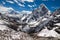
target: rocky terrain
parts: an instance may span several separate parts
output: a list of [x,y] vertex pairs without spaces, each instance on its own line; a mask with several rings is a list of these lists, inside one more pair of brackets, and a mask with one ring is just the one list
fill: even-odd
[[10,29],[9,31],[5,30],[4,31],[0,31],[0,40],[60,40],[59,38],[55,37],[39,37],[35,35],[31,35],[23,32],[17,32],[13,30]]
[[51,13],[51,11],[43,4],[41,4],[37,9],[33,10],[31,14],[21,14],[23,15],[17,14],[4,14],[0,13],[0,40],[60,40],[60,9],[55,9],[57,10]]
[[23,32],[17,32],[12,29],[10,29],[8,30],[0,31],[0,40],[60,40],[59,38],[55,37],[40,37],[36,36],[36,34],[31,35]]

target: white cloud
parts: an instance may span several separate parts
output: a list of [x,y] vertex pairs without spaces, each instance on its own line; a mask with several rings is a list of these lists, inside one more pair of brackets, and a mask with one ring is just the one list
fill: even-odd
[[21,0],[23,3],[25,1],[30,2],[34,2],[34,0]]
[[19,3],[18,0],[14,0],[14,2],[15,2],[20,6],[24,7],[24,4]]
[[21,13],[25,13],[30,14],[32,13],[32,11],[28,11],[25,10],[21,11]]
[[28,7],[33,7],[30,5],[28,5]]
[[34,0],[14,0],[17,4],[18,2],[19,1],[24,3],[25,1],[30,2],[34,2]]
[[31,5],[34,7],[36,5]]
[[18,0],[14,0],[14,2],[18,3]]
[[12,1],[7,1],[7,2],[11,3],[15,3]]
[[28,5],[29,7],[33,7],[37,6],[34,2],[34,5]]
[[31,8],[36,6],[36,4],[32,5],[29,5],[27,6]]
[[3,5],[4,4],[6,3],[2,1]]
[[6,0],[6,2],[13,3],[15,3],[11,0]]
[[6,13],[12,11],[10,10],[15,10],[13,8],[9,7],[0,6],[0,12],[2,13]]
[[[7,2],[12,3],[16,2],[19,6],[26,7],[24,6],[25,5],[20,3],[20,2],[23,2],[24,3],[25,1],[27,1],[27,2],[34,2],[34,0],[13,0],[12,2],[11,0],[6,0]],[[31,5],[28,5],[29,7],[33,7]],[[19,1],[20,1],[20,2]]]
[[24,5],[19,3],[18,5],[24,7],[26,7]]
[[35,4],[33,5],[31,6],[33,7],[38,6]]
[[53,6],[50,8],[55,9],[56,9],[60,8],[60,7]]

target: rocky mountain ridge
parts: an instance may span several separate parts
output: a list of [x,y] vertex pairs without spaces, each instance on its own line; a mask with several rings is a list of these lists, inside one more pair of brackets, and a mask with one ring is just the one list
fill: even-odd
[[[3,25],[5,25],[3,26],[3,30],[2,31],[7,29],[4,28],[9,27],[7,28],[9,30],[9,28],[13,29],[15,31],[19,32],[19,31],[24,32],[29,34],[32,34],[32,33],[37,33],[36,36],[39,36],[40,37],[40,36],[43,36],[43,37],[57,37],[60,38],[60,9],[58,9],[52,13],[50,11],[44,4],[41,4],[40,7],[32,11],[32,13],[31,14],[24,14],[22,15],[22,14],[2,14],[0,13],[0,20],[2,20],[0,22],[2,22],[0,23],[1,24],[1,26]],[[2,27],[0,27],[0,31],[2,29]],[[54,32],[53,35],[52,32]],[[2,23],[2,24],[1,23]]]

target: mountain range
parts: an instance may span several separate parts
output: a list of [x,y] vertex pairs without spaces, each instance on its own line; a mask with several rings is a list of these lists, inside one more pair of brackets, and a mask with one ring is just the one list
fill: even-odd
[[[8,27],[13,29],[17,31],[22,31],[22,32],[25,32],[30,34],[30,33],[38,33],[38,32],[41,32],[38,34],[38,36],[42,36],[41,33],[43,34],[43,36],[45,35],[45,37],[47,37],[47,34],[48,34],[48,36],[53,36],[53,37],[57,37],[55,35],[59,36],[57,34],[60,34],[60,8],[55,10],[54,12],[51,12],[44,4],[41,4],[40,6],[32,11],[32,13],[24,13],[23,11],[22,14],[16,14],[16,12],[14,11],[8,10],[11,11],[10,13],[7,14],[2,14],[2,13],[0,13],[0,19],[6,21],[5,23]],[[53,35],[50,35],[50,32],[55,32],[56,34]],[[45,33],[45,30],[47,31],[47,33]],[[44,30],[42,31],[42,30]],[[52,30],[54,30],[52,31]],[[7,12],[7,11],[6,11]],[[47,31],[48,30],[48,31]],[[49,32],[49,33],[48,33]],[[45,34],[44,33],[45,33]]]

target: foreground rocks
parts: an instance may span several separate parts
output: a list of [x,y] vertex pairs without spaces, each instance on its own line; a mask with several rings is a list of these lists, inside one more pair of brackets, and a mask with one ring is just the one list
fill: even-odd
[[3,31],[0,31],[0,40],[32,40],[34,39],[27,34],[22,32],[17,32],[13,30],[7,30]]
[[31,35],[23,32],[17,32],[11,29],[2,31],[0,29],[0,40],[60,40],[60,39],[51,37],[37,37],[36,34]]

